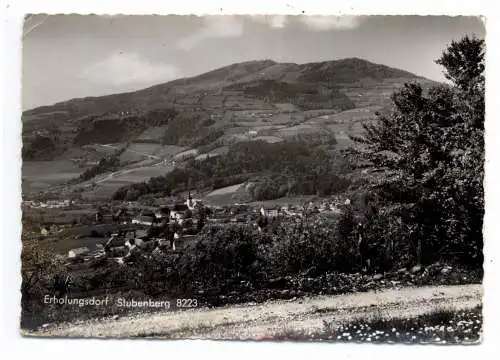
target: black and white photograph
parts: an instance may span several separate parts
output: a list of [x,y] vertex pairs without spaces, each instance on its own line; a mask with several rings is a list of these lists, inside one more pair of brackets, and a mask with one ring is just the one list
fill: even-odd
[[292,342],[463,345],[483,342],[483,243],[485,140],[485,19],[477,16],[357,15],[93,15],[36,13],[25,15],[22,36],[22,225],[20,334],[30,338],[111,338],[245,340]]

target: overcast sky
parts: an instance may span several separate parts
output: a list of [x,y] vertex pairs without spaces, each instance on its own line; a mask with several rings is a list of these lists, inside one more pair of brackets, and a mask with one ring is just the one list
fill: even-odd
[[264,59],[300,63],[356,57],[402,69],[439,81],[443,80],[442,69],[433,62],[450,42],[468,33],[483,38],[486,34],[480,18],[462,17],[372,16],[368,17],[254,16],[126,16],[36,15],[27,19],[24,26],[23,51],[23,110],[77,97],[95,96],[135,90],[181,77],[195,75],[236,62]]

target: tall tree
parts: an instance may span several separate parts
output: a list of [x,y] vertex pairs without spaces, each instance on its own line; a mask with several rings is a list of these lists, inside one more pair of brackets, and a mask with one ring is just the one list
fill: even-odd
[[466,36],[459,41],[453,41],[436,62],[444,67],[444,74],[451,84],[434,86],[426,94],[418,83],[408,83],[392,96],[393,107],[389,115],[380,117],[376,123],[364,126],[364,136],[353,139],[361,145],[358,154],[370,160],[373,166],[386,171],[388,176],[379,184],[372,189],[380,194],[386,203],[403,205],[405,211],[398,214],[404,221],[407,231],[406,237],[412,245],[416,262],[429,261],[439,256],[451,255],[464,261],[482,262],[482,221],[484,210],[483,178],[484,167],[484,40]]

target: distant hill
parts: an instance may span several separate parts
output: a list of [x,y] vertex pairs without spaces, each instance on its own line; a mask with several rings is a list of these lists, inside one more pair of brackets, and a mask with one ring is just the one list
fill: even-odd
[[51,119],[55,121],[95,114],[124,111],[131,108],[144,110],[171,106],[182,95],[216,89],[222,91],[226,87],[235,84],[242,84],[260,80],[273,80],[285,82],[311,82],[340,87],[350,84],[370,82],[383,82],[391,79],[400,81],[405,80],[427,80],[405,71],[392,68],[356,58],[303,64],[285,63],[278,63],[272,60],[252,61],[234,64],[224,67],[193,77],[180,79],[150,87],[139,91],[96,97],[89,97],[74,99],[25,111],[22,120],[27,121],[38,119]]
[[[180,79],[132,92],[96,97],[78,98],[25,111],[22,116],[23,126],[23,160],[28,161],[70,161],[78,167],[60,164],[66,178],[82,171],[113,151],[135,144],[120,157],[130,159],[122,165],[132,166],[131,161],[161,159],[163,152],[156,147],[165,145],[197,150],[200,154],[251,139],[275,142],[300,137],[331,143],[333,136],[338,146],[349,146],[347,133],[360,130],[360,124],[373,118],[374,112],[390,105],[390,95],[406,82],[417,81],[426,87],[435,83],[408,72],[356,58],[301,64],[276,62],[271,60],[251,61],[229,65],[197,76]],[[45,179],[39,184],[58,183],[54,174],[49,180]],[[143,149],[157,149],[154,154]],[[38,185],[37,172],[32,173]]]

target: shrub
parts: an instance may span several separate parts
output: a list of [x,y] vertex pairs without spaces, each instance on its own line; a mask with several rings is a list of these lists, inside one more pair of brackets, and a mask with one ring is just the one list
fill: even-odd
[[179,276],[187,290],[194,290],[197,284],[203,284],[203,288],[216,288],[223,293],[241,281],[258,281],[259,256],[258,251],[258,233],[248,225],[215,225],[205,227],[199,235],[194,243],[188,245],[176,264]]
[[272,230],[271,239],[264,256],[272,273],[276,276],[294,275],[306,271],[310,274],[318,274],[328,271],[344,271],[351,272],[357,256],[355,244],[351,236],[339,237],[339,229],[335,220],[317,218],[310,221],[306,220],[296,223],[282,223]]

